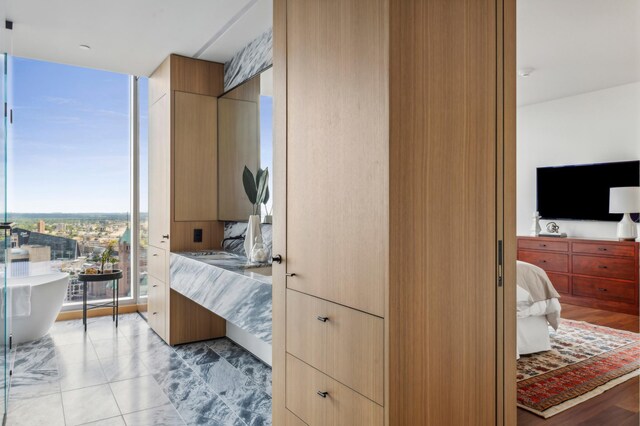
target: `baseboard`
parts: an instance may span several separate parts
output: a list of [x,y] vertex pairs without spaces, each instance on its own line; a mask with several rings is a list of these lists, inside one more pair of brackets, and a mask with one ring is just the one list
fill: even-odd
[[[55,321],[62,321],[82,319],[83,314],[83,310],[75,310],[71,311],[60,312],[57,317]],[[87,311],[87,317],[91,318],[94,317],[107,316],[112,315],[113,310],[109,307],[102,308],[98,308]],[[139,305],[133,304],[123,305],[119,306],[119,313],[121,314],[138,312]]]

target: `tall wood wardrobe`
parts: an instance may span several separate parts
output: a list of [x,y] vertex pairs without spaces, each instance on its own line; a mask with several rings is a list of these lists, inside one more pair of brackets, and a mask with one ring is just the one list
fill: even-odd
[[283,256],[273,270],[273,423],[279,425],[467,425],[516,424],[515,375],[515,0],[274,0],[274,254]]

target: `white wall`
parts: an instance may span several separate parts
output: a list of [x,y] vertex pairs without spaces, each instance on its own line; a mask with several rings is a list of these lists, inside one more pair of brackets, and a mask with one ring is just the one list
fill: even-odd
[[[640,82],[541,103],[519,107],[517,113],[517,235],[529,235],[532,215],[536,208],[536,167],[545,166],[640,160]],[[616,222],[555,221],[560,225],[561,232],[565,232],[571,237],[616,238]],[[547,221],[542,221],[543,230]]]

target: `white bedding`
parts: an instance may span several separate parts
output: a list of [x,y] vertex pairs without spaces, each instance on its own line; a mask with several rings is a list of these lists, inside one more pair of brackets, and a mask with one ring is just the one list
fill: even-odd
[[[552,298],[535,302],[527,290],[518,285],[517,288],[517,329],[518,355],[545,351],[550,349],[549,330],[547,325],[551,325],[555,329],[559,327],[561,307],[558,298]],[[549,285],[551,284],[545,272],[539,268],[523,262],[518,262],[517,268],[527,268],[528,272],[535,274]],[[519,278],[527,275],[525,274],[519,274]]]

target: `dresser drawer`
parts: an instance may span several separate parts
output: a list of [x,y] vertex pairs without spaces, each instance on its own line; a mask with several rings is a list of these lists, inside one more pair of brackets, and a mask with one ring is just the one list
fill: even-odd
[[[305,423],[311,426],[318,425],[354,425],[370,426],[383,425],[384,417],[383,407],[375,403],[287,353],[286,364],[286,407]],[[320,394],[325,392],[324,397]]]
[[528,249],[548,251],[568,252],[569,248],[569,243],[566,241],[553,241],[533,239],[518,239],[518,249]]
[[518,253],[518,259],[520,260],[540,267],[546,271],[559,272],[569,272],[568,265],[569,267],[569,258],[568,254],[539,252],[520,250]]
[[587,254],[606,255],[628,257],[634,257],[635,249],[633,245],[623,244],[592,243],[582,242],[574,242],[572,246],[572,250],[574,253]]
[[600,277],[623,279],[624,280],[634,280],[636,275],[634,258],[613,258],[592,256],[580,255],[575,255],[572,257],[573,265],[573,273],[580,275],[588,275]]
[[166,251],[152,246],[147,246],[147,269],[148,275],[152,276],[164,282],[166,279]]
[[287,332],[286,339],[287,351],[307,363],[379,404],[383,404],[384,392],[383,388],[384,332],[384,322],[381,318],[292,290],[287,290]]
[[149,325],[160,337],[165,338],[166,310],[166,287],[165,283],[152,276],[148,276],[148,297],[147,301],[148,305],[147,310],[148,321]]
[[547,274],[552,283],[554,287],[559,293],[570,294],[570,286],[569,282],[570,280],[569,275],[558,274],[549,272]]
[[581,277],[573,277],[573,282],[572,291],[574,296],[592,297],[602,300],[626,302],[631,304],[635,303],[635,285],[630,282],[624,282],[593,278]]

